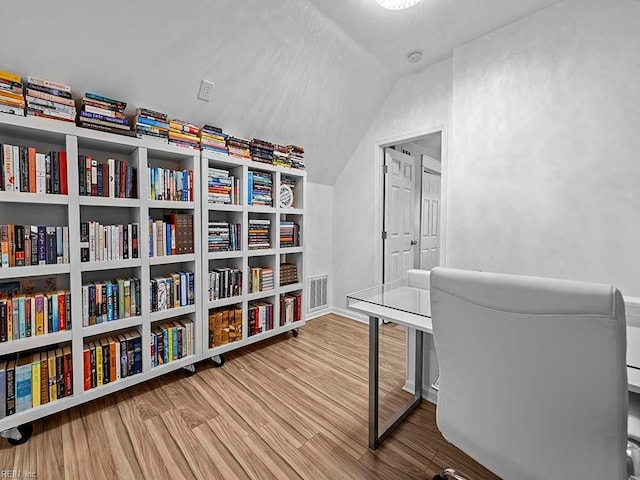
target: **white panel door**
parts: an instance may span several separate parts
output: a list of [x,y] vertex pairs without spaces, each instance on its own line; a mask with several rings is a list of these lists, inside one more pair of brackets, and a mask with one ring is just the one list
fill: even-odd
[[389,282],[400,279],[406,279],[406,272],[413,267],[414,259],[414,246],[417,242],[414,230],[414,214],[415,162],[415,158],[391,149],[385,149],[385,163],[387,170],[385,177],[385,230],[388,239],[384,242],[385,248],[384,258],[385,266],[384,282]]
[[421,228],[420,251],[420,269],[429,270],[439,265],[440,251],[440,220],[441,198],[441,175],[434,172],[423,171],[422,176],[422,209]]

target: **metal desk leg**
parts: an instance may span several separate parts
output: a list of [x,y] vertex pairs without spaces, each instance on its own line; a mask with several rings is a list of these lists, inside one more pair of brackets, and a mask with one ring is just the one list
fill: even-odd
[[422,400],[423,333],[416,330],[415,361],[414,396],[380,428],[379,423],[379,325],[378,318],[369,316],[369,448],[375,449],[412,413]]

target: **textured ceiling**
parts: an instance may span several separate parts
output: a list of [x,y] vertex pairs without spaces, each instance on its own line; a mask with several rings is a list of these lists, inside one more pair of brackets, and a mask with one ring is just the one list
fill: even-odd
[[[558,2],[558,0],[423,0],[413,7],[400,11],[390,11],[379,6],[375,0],[308,0],[334,20],[351,36],[397,75],[411,72],[450,56],[454,48],[515,21],[535,11]],[[423,60],[418,64],[410,64],[407,59],[408,52],[420,50],[424,53]]]
[[[279,143],[296,143],[305,146],[308,173],[311,182],[332,184],[393,84],[391,73],[322,13],[306,1],[284,0],[269,2],[258,0],[123,1],[63,0],[53,2],[5,2],[2,7],[3,22],[0,31],[0,68],[70,84],[75,97],[91,91],[127,101],[130,106],[146,106],[192,122],[218,125],[236,135],[261,138]],[[211,103],[196,99],[200,81],[204,78],[216,83]]]

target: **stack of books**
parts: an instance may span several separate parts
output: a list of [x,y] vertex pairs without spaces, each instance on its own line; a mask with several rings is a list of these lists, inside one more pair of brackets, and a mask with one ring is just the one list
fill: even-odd
[[219,204],[238,205],[239,203],[240,179],[229,175],[229,171],[215,168],[208,168],[208,203],[213,204]]
[[4,342],[22,339],[30,337],[71,330],[71,296],[69,291],[57,291],[57,292],[21,294],[0,300],[0,342]]
[[292,293],[281,296],[280,305],[280,327],[301,320],[302,301],[301,294],[297,293]]
[[278,145],[274,145],[273,156],[273,164],[277,166],[286,167],[290,167],[289,150],[288,146]]
[[228,308],[215,310],[211,311],[209,315],[209,347],[211,348],[227,344],[236,341],[242,340],[242,308]]
[[141,282],[137,277],[123,278],[82,285],[82,326],[88,326],[142,315],[141,292]]
[[138,330],[131,330],[122,333],[102,338],[85,343],[83,347],[83,386],[85,391],[111,383],[123,378],[142,373],[142,338]]
[[75,123],[76,117],[76,110],[70,87],[66,85],[42,79],[36,77],[28,76],[27,93],[26,99],[27,107],[27,116],[36,116],[65,121]]
[[190,123],[175,119],[169,121],[169,143],[178,146],[188,148],[194,150],[200,150],[200,127]]
[[189,202],[193,201],[193,180],[194,176],[192,170],[184,170],[180,171],[172,170],[160,167],[150,167],[148,168],[149,198],[152,200],[175,201],[180,201]]
[[208,224],[208,252],[231,251],[236,251],[240,250],[241,241],[240,240],[241,231],[240,224],[231,224],[226,221],[210,221]]
[[242,291],[242,272],[240,269],[229,267],[222,267],[220,268],[213,268],[208,274],[208,283],[209,301],[214,301],[219,299],[228,298],[241,295]]
[[253,293],[270,290],[274,290],[274,278],[273,269],[269,267],[251,267],[251,273],[249,289],[249,293]]
[[152,368],[186,357],[194,353],[193,344],[193,322],[186,318],[162,323],[152,331],[151,350],[151,364]]
[[304,156],[304,149],[302,146],[294,145],[288,145],[289,150],[290,166],[294,168],[301,169],[305,169]]
[[102,225],[98,222],[94,221],[86,221],[80,223],[80,244],[81,262],[106,261],[110,261],[139,258],[139,224]]
[[130,136],[135,136],[135,132],[131,131],[130,126],[125,114],[125,110],[127,105],[125,102],[108,98],[92,93],[86,92],[80,103],[80,110],[77,121],[80,127],[88,128]]
[[133,121],[133,125],[137,137],[143,139],[149,139],[161,142],[167,144],[169,139],[169,124],[167,115],[159,112],[144,108],[137,108]]
[[193,272],[176,272],[164,277],[156,277],[150,280],[150,294],[151,312],[161,311],[174,308],[178,308],[195,304],[195,278]]
[[287,263],[280,263],[280,286],[291,284],[298,283],[297,268],[297,264]]
[[250,147],[251,158],[252,160],[264,163],[273,164],[274,158],[274,145],[268,142],[254,138],[251,142]]
[[7,268],[41,265],[62,264],[69,264],[69,226],[44,226],[12,224],[2,224],[0,228],[0,268]]
[[205,125],[200,129],[200,139],[201,149],[204,151],[210,151],[223,154],[228,154],[229,152],[227,145],[227,141],[228,135],[224,133],[221,128]]
[[284,248],[291,247],[295,247],[299,246],[299,225],[291,221],[286,221],[282,220],[280,223],[280,247]]
[[193,226],[193,215],[172,213],[173,214],[165,214],[163,220],[155,220],[150,217],[148,220],[149,242],[149,253],[150,257],[168,256],[177,255],[190,254],[194,252]]
[[248,242],[249,249],[267,249],[271,248],[270,224],[271,225],[270,220],[254,219],[249,219]]
[[272,193],[273,179],[270,173],[255,171],[248,171],[248,205],[273,207]]
[[78,155],[79,189],[80,196],[94,196],[114,198],[137,198],[137,169],[124,160],[112,159],[108,159],[103,163],[98,163],[98,161],[89,155]]
[[25,102],[23,86],[20,76],[10,72],[0,71],[0,112],[24,116],[25,112]]
[[241,158],[245,158],[247,159],[251,158],[250,147],[251,144],[248,140],[236,137],[230,136],[227,140],[228,151],[229,155]]
[[20,146],[3,144],[0,147],[0,191],[7,191],[44,194],[68,194],[67,172],[68,168],[66,151],[53,151],[46,154],[37,152],[35,147]]

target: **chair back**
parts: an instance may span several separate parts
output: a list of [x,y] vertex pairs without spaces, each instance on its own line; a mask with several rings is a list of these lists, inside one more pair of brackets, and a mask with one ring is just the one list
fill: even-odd
[[627,396],[625,315],[623,298],[619,290],[610,286],[569,281],[441,268],[434,268],[430,276],[431,307],[435,344],[440,370],[440,385],[437,410],[438,427],[446,439],[505,480],[570,479],[589,480],[626,479]]

